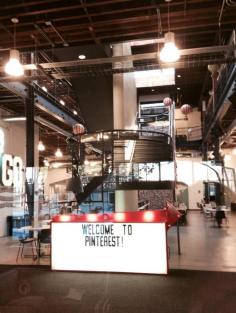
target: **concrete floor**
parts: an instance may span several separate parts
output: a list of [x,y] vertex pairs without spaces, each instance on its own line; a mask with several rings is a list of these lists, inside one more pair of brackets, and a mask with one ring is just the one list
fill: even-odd
[[222,271],[236,272],[236,213],[229,213],[227,215],[229,223],[227,224],[223,222],[222,227],[218,228],[215,224],[213,218],[206,217],[198,211],[196,212],[188,212],[187,217],[187,224],[180,227],[181,249],[181,255],[178,255],[177,242],[176,227],[171,228],[168,232],[168,242],[170,249],[170,260],[169,264],[171,269],[188,269],[199,270]]
[[1,238],[0,239],[0,264],[3,265],[16,265],[14,264],[23,265],[49,265],[50,263],[50,257],[43,257],[38,260],[39,259],[35,260],[31,257],[32,254],[31,245],[26,245],[24,249],[24,253],[27,257],[22,258],[20,257],[18,258],[18,262],[16,262],[17,252],[18,252],[19,244],[18,240],[13,240],[12,237],[3,237]]
[[[180,227],[181,249],[181,255],[178,255],[176,229],[176,227],[172,227],[168,232],[168,244],[170,252],[170,257],[169,261],[170,269],[185,269],[236,272],[236,213],[228,213],[229,224],[223,224],[222,228],[215,227],[213,219],[207,218],[201,213],[198,211],[196,212],[188,212],[186,225]],[[0,238],[0,264],[16,264],[16,258],[18,247],[18,242],[10,238],[12,237]],[[22,259],[19,258],[18,265],[50,265],[50,258],[46,257],[43,257],[39,260],[33,261],[32,258],[27,257]],[[30,254],[31,250],[29,249],[25,254]]]

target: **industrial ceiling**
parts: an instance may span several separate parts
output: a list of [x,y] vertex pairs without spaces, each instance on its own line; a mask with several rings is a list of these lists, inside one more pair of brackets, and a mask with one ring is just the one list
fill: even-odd
[[[46,0],[25,1],[21,0],[11,0],[1,3],[0,20],[0,67],[0,107],[16,115],[22,115],[25,111],[25,103],[20,96],[6,88],[8,83],[15,84],[3,71],[3,67],[9,55],[9,49],[13,47],[13,38],[15,33],[16,47],[21,53],[23,64],[37,63],[37,70],[27,71],[25,77],[19,80],[25,84],[35,81],[40,86],[46,86],[48,93],[58,101],[63,100],[66,104],[66,109],[72,112],[76,111],[79,118],[89,125],[89,116],[93,114],[93,108],[82,102],[80,85],[84,78],[89,83],[89,79],[95,80],[102,76],[111,78],[114,73],[112,55],[112,44],[128,41],[136,42],[141,40],[141,43],[133,45],[132,49],[133,71],[137,69],[151,69],[164,67],[155,56],[162,46],[159,39],[163,38],[164,34],[170,30],[175,33],[176,44],[182,52],[181,60],[176,65],[176,85],[171,87],[171,92],[177,100],[201,108],[202,99],[208,100],[211,83],[211,77],[207,68],[207,64],[235,63],[235,59],[227,57],[225,49],[218,48],[227,45],[230,37],[235,27],[236,13],[236,0],[177,0],[173,1],[157,0]],[[55,140],[58,134],[55,130],[43,127],[41,133],[42,138],[49,148],[42,156],[50,155],[56,145]],[[47,120],[66,131],[71,132],[70,127],[41,109],[37,107],[36,115]],[[235,109],[231,105],[231,112],[222,125],[226,127],[233,122],[236,116]],[[103,103],[99,103],[99,111],[112,113],[112,109]],[[102,122],[93,118],[93,127],[98,129]],[[13,26],[12,20],[15,16],[20,22]],[[78,60],[80,54],[86,55],[86,60]],[[138,93],[148,93],[149,89],[140,89]],[[234,147],[234,137],[227,141]],[[60,145],[65,149],[64,140]],[[123,72],[129,71],[124,67]],[[34,52],[34,60],[31,59]],[[148,42],[144,40],[153,40]]]

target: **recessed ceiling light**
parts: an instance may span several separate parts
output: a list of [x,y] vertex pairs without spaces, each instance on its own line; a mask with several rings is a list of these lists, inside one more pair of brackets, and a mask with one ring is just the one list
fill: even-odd
[[12,19],[11,17],[11,21],[14,25],[15,24],[19,23],[19,19],[17,17],[13,17]]
[[42,91],[43,89],[46,93],[48,91],[46,87],[44,86],[42,86]]
[[177,90],[180,90],[182,88],[178,87],[177,86]]
[[152,92],[156,91],[154,90],[156,89],[151,89]]
[[77,111],[74,110],[73,113],[75,115],[79,114],[77,112]]
[[179,75],[177,75],[178,78],[182,78],[181,77],[180,73]]
[[86,56],[82,54],[77,57],[81,60],[87,59],[86,58]]
[[65,103],[61,98],[60,101],[59,101],[61,105],[63,105],[64,107]]

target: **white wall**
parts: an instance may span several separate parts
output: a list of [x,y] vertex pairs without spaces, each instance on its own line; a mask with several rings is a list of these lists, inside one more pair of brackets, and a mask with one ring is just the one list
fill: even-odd
[[[26,155],[26,136],[25,123],[24,121],[14,122],[5,122],[0,119],[0,128],[3,130],[5,139],[4,149],[3,153],[21,157],[23,161],[25,167]],[[12,212],[22,214],[24,209],[20,206],[13,208],[14,207],[0,207],[0,237],[7,235],[7,227],[6,220],[7,216],[10,216],[14,213]],[[38,153],[37,146],[38,130],[38,126],[35,129],[36,144],[35,145],[35,154],[36,166],[38,163]],[[1,194],[3,196],[12,196],[11,193],[6,192]],[[1,110],[0,114],[5,114]],[[3,206],[4,201],[2,201],[2,206]]]
[[227,167],[234,168],[236,171],[236,155],[234,151],[234,149],[223,149],[222,153],[225,155],[224,162],[225,162],[225,166]]
[[202,164],[202,160],[201,157],[196,157],[194,158],[177,158],[177,181],[182,182],[188,185],[189,203],[189,209],[193,210],[198,209],[196,205],[197,202],[201,202],[204,196],[204,188],[203,181],[218,181],[217,176],[214,171],[210,169],[206,166]]
[[115,193],[115,211],[118,212],[122,212],[137,211],[138,209],[138,190],[116,190]]
[[[177,180],[185,183],[188,185],[189,201],[189,209],[197,209],[196,204],[198,202],[204,197],[204,188],[203,181],[212,181],[219,182],[218,178],[215,172],[207,166],[203,165],[200,157],[196,158],[177,158]],[[226,149],[228,150],[223,150],[223,154],[231,156],[225,159],[225,167],[232,168],[236,170],[236,155],[232,154],[232,150]],[[231,202],[236,202],[236,192],[232,188],[228,186],[228,188],[225,188],[225,202],[229,207]],[[221,167],[218,167],[210,165],[212,167],[217,170],[221,178]],[[234,185],[232,181],[229,186]]]
[[186,128],[198,126],[201,126],[201,112],[196,108],[195,107],[191,113],[187,115],[187,120],[184,120],[185,116],[181,111],[181,110],[182,109],[178,108],[176,109],[175,110],[175,116],[176,122],[175,120],[176,126],[176,128],[182,127],[180,128]]
[[71,177],[71,173],[67,173],[66,170],[66,168],[60,168],[56,169],[50,169],[48,170],[48,174],[45,183],[45,194],[48,195],[50,194],[50,184],[58,183],[59,182],[68,179],[72,178]]
[[185,119],[185,115],[181,112],[181,109],[177,108],[179,109],[175,109],[175,120],[176,134],[181,135],[186,135],[189,141],[190,140],[197,140],[202,138],[201,127],[201,112],[199,112],[197,108],[194,108],[192,112],[191,113],[187,115],[187,119]]

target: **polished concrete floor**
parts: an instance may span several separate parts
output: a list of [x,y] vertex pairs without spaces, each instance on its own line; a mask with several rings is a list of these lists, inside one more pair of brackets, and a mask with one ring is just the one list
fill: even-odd
[[[190,269],[197,270],[220,271],[225,271],[236,272],[236,213],[229,213],[228,216],[229,224],[222,223],[224,225],[220,228],[216,227],[213,219],[205,216],[197,210],[196,212],[188,212],[186,225],[180,226],[181,255],[178,255],[176,227],[172,227],[168,232],[168,242],[170,258],[169,263],[170,269]],[[16,259],[17,251],[19,246],[18,241],[10,239],[12,237],[0,238],[0,264],[16,264]],[[50,257],[43,257],[38,260],[34,260],[30,257],[23,258],[19,258],[17,265],[50,265]],[[30,254],[31,252],[31,248],[27,247],[25,253]]]
[[[0,239],[0,265],[16,265],[14,264],[23,265],[49,265],[50,263],[50,257],[46,256],[45,257],[43,256],[39,259],[37,259],[33,260],[32,255],[32,250],[31,245],[27,244],[24,248],[24,253],[25,257],[21,258],[20,255],[17,261],[16,260],[19,247],[19,241],[15,239],[12,239],[12,237],[3,237],[1,238]],[[34,253],[36,256],[36,251],[34,248]]]
[[168,232],[168,242],[170,250],[170,260],[169,264],[171,269],[191,269],[198,270],[225,271],[236,272],[236,213],[228,213],[228,223],[223,222],[222,227],[218,228],[213,218],[204,216],[203,213],[197,212],[188,212],[186,225],[180,227],[181,255],[178,255],[177,242],[176,227],[172,227]]

